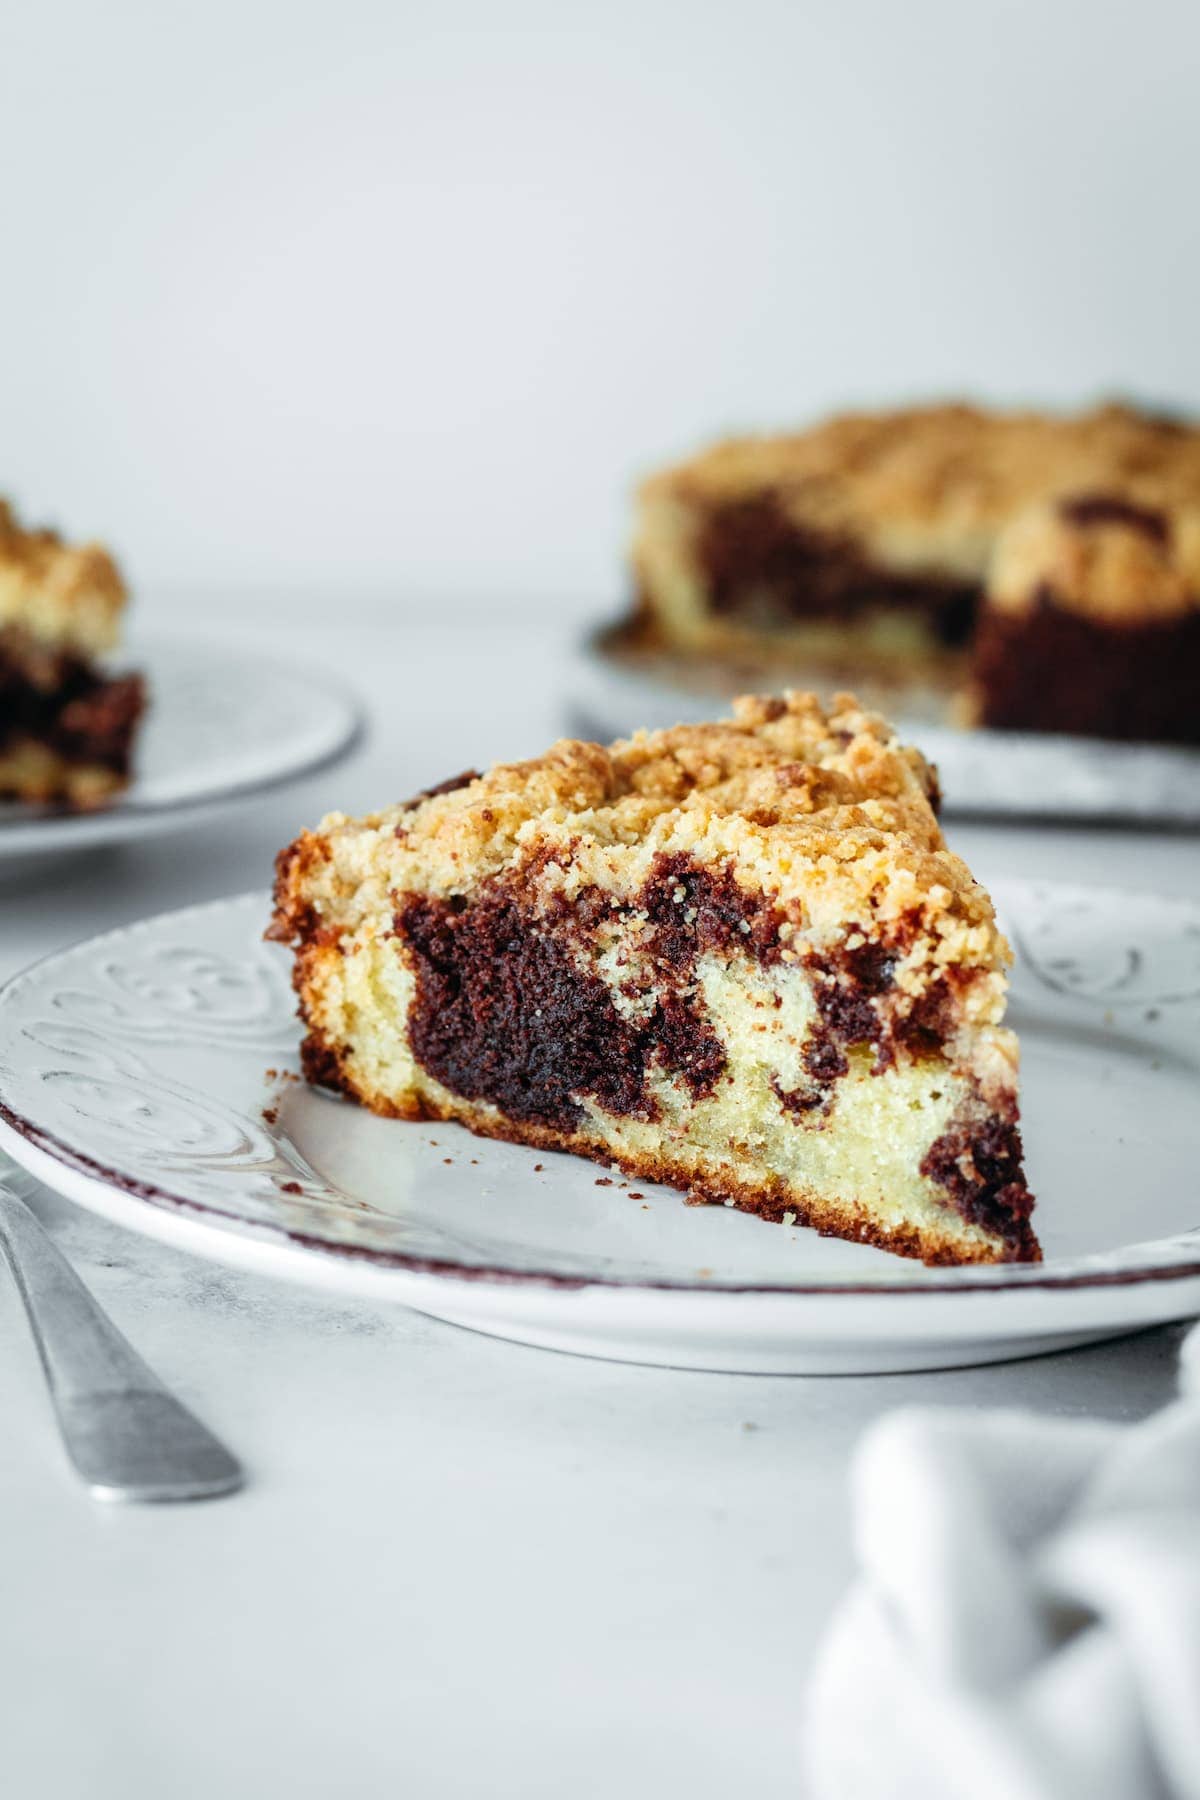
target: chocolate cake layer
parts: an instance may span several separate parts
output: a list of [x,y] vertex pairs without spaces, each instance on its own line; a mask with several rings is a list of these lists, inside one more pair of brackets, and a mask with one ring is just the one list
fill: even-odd
[[37,680],[27,653],[0,649],[0,748],[21,738],[38,742],[71,761],[107,768],[123,778],[128,775],[135,729],[145,705],[144,683],[140,676],[107,677],[83,660],[62,656],[41,659],[36,668]]
[[1102,736],[1114,739],[1200,744],[1200,610],[1174,618],[1130,624],[1097,621],[1057,603],[1052,591],[1039,589],[1030,608],[1017,611],[989,609],[982,614],[976,636],[973,671],[981,724],[995,728]]
[[657,1004],[634,1024],[618,1011],[609,987],[585,967],[596,950],[596,933],[615,913],[594,889],[573,906],[561,905],[553,919],[537,915],[526,903],[532,871],[525,868],[490,882],[469,904],[410,895],[395,914],[395,931],[414,952],[419,973],[409,1027],[418,1059],[446,1088],[467,1098],[492,1102],[514,1117],[566,1130],[579,1124],[583,1115],[577,1095],[591,1095],[612,1114],[655,1120],[659,1110],[646,1085],[647,1070],[656,1064],[683,1079],[696,1100],[711,1093],[726,1061],[693,981],[697,959],[703,952],[757,946],[760,959],[778,949],[775,919],[756,920],[752,900],[727,873],[708,871],[682,856],[661,856],[636,900],[617,912],[643,911],[652,925],[644,947],[653,960],[661,987]]
[[1069,497],[1059,502],[1059,513],[1068,523],[1085,528],[1107,525],[1117,525],[1141,534],[1156,543],[1166,545],[1170,536],[1170,521],[1161,510],[1140,505],[1121,495],[1095,493]]
[[922,1172],[942,1187],[964,1218],[1002,1236],[1012,1246],[1015,1260],[1027,1260],[1036,1249],[1036,1240],[1029,1222],[1034,1203],[1023,1173],[1023,1142],[1015,1120],[991,1118],[957,1123],[933,1144],[922,1162]]
[[851,620],[873,611],[893,615],[904,610],[921,614],[939,645],[958,649],[970,639],[979,597],[978,585],[931,574],[903,574],[874,566],[849,539],[805,529],[794,522],[776,498],[766,495],[715,507],[704,519],[696,550],[714,614],[766,628],[815,619]]

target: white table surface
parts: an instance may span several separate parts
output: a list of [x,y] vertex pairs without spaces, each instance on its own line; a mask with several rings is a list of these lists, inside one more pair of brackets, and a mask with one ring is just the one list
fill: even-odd
[[[45,1198],[42,1215],[113,1316],[161,1373],[237,1449],[252,1477],[243,1495],[195,1507],[108,1509],[90,1502],[65,1469],[17,1298],[0,1286],[0,1765],[5,1793],[37,1800],[142,1800],[396,1794],[412,1800],[596,1797],[782,1800],[799,1792],[795,1742],[800,1696],[825,1619],[852,1572],[845,1477],[855,1440],[878,1413],[900,1404],[1030,1405],[1057,1415],[1137,1419],[1170,1396],[1176,1328],[1070,1354],[971,1371],[872,1378],[754,1378],[642,1369],[527,1350],[398,1311],[346,1304],[189,1259]],[[53,948],[147,913],[267,883],[273,852],[325,810],[382,804],[469,765],[536,752],[561,731],[562,632],[522,616],[469,611],[401,630],[384,607],[273,600],[254,604],[215,599],[187,610],[188,626],[236,649],[280,642],[358,685],[372,710],[372,737],[353,762],[181,837],[154,839],[0,886],[0,978]],[[1197,838],[1111,831],[954,826],[949,836],[983,879],[1016,873],[1194,894],[1200,882]],[[155,628],[179,621],[163,603],[143,610]]]

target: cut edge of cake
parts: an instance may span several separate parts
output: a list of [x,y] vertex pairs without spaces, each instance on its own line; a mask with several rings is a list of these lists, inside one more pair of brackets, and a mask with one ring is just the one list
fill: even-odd
[[334,814],[279,855],[272,936],[293,946],[308,1077],[388,1116],[456,1120],[479,1134],[577,1153],[685,1191],[692,1200],[727,1205],[939,1263],[1038,1260],[1018,1124],[1016,1037],[1002,1025],[1009,954],[986,894],[945,846],[933,810],[933,772],[848,695],[823,709],[811,694],[739,700],[729,721],[640,734],[607,747],[564,740],[541,759],[462,776],[412,801],[358,821]]

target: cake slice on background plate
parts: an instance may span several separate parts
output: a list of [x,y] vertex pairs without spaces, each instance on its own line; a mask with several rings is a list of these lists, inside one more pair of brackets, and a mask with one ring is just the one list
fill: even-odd
[[609,746],[563,740],[540,759],[461,776],[424,796],[358,821],[334,814],[279,855],[272,936],[294,946],[307,1076],[389,1116],[455,1120],[482,1134],[585,1155],[688,1194],[941,1264],[1038,1260],[1018,1127],[1016,1037],[1002,1026],[1009,955],[987,895],[945,845],[934,814],[935,778],[924,760],[845,694],[825,710],[811,694],[738,700],[730,721],[639,734]]
[[135,731],[145,705],[144,683],[139,675],[114,676],[105,670],[103,659],[116,645],[127,594],[114,562],[100,545],[69,546],[53,531],[23,529],[5,502],[0,501],[0,798],[90,808],[105,803],[128,784]]

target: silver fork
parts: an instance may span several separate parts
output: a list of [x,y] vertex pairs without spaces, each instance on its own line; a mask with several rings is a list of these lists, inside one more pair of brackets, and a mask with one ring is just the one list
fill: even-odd
[[216,1497],[240,1488],[244,1473],[235,1458],[166,1388],[107,1317],[23,1199],[5,1169],[0,1172],[0,1246],[21,1295],[43,1365],[65,1447],[74,1466],[96,1499],[139,1501],[179,1501]]

